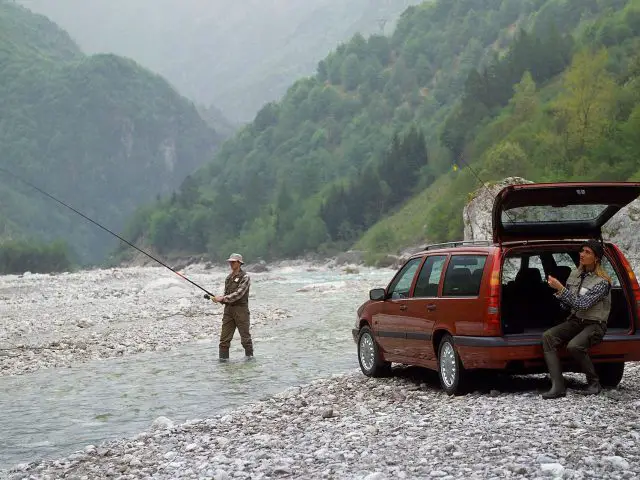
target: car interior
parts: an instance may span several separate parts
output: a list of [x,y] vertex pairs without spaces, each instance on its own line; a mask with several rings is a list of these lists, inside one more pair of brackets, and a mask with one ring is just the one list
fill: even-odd
[[[501,315],[504,334],[521,334],[540,333],[549,328],[563,322],[569,314],[569,310],[562,307],[560,303],[554,296],[555,291],[546,282],[547,275],[551,275],[565,284],[571,272],[579,263],[579,253],[577,249],[571,250],[522,251],[508,256],[504,260],[502,275]],[[608,323],[608,331],[616,330],[625,331],[629,329],[631,319],[627,301],[617,274],[608,260],[604,258],[603,267],[612,279],[612,303]]]

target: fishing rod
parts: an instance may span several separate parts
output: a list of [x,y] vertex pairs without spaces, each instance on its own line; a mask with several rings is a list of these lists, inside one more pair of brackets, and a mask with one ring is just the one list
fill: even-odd
[[201,286],[196,283],[158,259],[112,231],[66,203],[53,196],[37,186],[2,167],[0,167],[0,171],[4,172],[24,184],[34,189],[49,198],[69,209],[100,228],[109,233],[159,264],[170,270],[177,275],[206,293],[210,298],[214,298],[214,295]]

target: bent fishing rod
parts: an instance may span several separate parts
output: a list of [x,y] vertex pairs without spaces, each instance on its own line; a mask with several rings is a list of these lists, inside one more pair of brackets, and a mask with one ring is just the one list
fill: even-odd
[[201,286],[196,283],[158,259],[112,231],[66,203],[53,196],[37,186],[2,167],[0,167],[0,171],[4,172],[24,184],[34,189],[49,198],[69,209],[103,230],[109,233],[128,245],[174,273],[206,293],[213,300],[214,295]]

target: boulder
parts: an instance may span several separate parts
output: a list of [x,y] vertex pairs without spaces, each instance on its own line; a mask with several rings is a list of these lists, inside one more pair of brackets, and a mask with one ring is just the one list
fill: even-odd
[[521,177],[508,177],[501,181],[494,184],[486,184],[472,193],[470,201],[465,206],[463,210],[464,234],[464,241],[479,241],[492,239],[492,210],[494,201],[496,196],[500,190],[509,185],[534,183]]
[[248,264],[243,267],[245,271],[249,272],[250,273],[255,273],[268,272],[269,270],[268,266],[264,260],[260,260],[259,262],[251,264]]
[[631,264],[637,276],[640,271],[640,236],[638,236],[638,229],[640,226],[640,199],[637,199],[622,209],[604,225],[603,232],[603,238],[617,245],[625,255]]
[[364,256],[364,252],[360,251],[350,250],[351,251],[343,252],[336,256],[335,261],[335,265],[340,266],[347,264],[354,265],[358,265],[363,263]]

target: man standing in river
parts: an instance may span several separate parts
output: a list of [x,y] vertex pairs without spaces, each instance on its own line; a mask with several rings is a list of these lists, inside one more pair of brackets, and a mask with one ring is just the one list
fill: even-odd
[[[248,359],[253,357],[253,346],[250,331],[250,313],[248,305],[250,282],[250,276],[242,269],[243,261],[242,255],[233,252],[227,260],[232,272],[226,277],[224,295],[210,298],[215,302],[225,304],[220,336],[219,349],[219,359],[226,362],[229,358],[229,350],[231,341],[237,328],[241,338],[241,343],[245,350],[245,354]],[[206,294],[205,299],[210,297]]]

